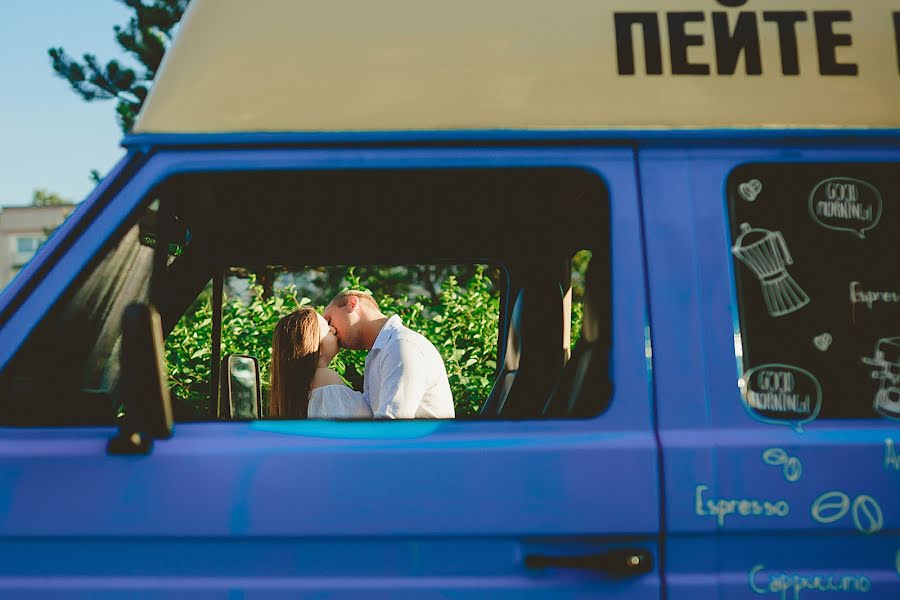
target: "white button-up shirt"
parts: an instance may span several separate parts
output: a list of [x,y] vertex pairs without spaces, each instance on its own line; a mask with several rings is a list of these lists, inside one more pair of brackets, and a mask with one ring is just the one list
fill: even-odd
[[455,411],[445,366],[437,349],[427,338],[403,325],[399,316],[394,315],[383,326],[366,358],[364,377],[364,397],[373,411],[374,418],[455,418]]

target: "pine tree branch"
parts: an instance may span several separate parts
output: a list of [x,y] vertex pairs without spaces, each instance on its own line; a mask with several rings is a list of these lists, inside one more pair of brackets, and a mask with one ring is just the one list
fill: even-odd
[[114,28],[117,41],[121,47],[131,54],[148,69],[145,74],[146,80],[154,78],[171,37],[171,32],[180,20],[184,10],[188,4],[188,0],[159,0],[146,4],[141,0],[119,0],[123,4],[133,10],[134,14],[125,27],[118,26]]
[[69,83],[71,88],[86,101],[117,99],[116,112],[122,129],[127,132],[131,127],[148,93],[148,85],[155,77],[174,30],[177,26],[190,0],[117,0],[121,4],[133,12],[126,25],[114,27],[115,39],[126,54],[134,58],[144,69],[139,78],[134,69],[122,67],[116,60],[109,61],[104,68],[93,54],[83,54],[83,63],[69,57],[62,48],[52,48],[48,50],[54,72]]
[[89,73],[91,73],[90,82],[107,93],[109,98],[116,98],[122,101],[132,103],[141,101],[131,89],[136,81],[133,71],[122,79],[118,79],[116,75],[120,73],[118,65],[114,60],[108,63],[106,70],[100,67],[95,56],[85,53],[84,58]]
[[53,48],[48,51],[51,58],[52,67],[58,76],[68,81],[70,85],[84,100],[89,101],[97,99],[110,99],[116,97],[87,79],[84,66],[69,57],[62,48]]

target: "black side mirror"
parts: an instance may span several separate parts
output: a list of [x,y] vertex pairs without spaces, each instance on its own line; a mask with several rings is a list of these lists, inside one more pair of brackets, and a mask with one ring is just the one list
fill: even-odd
[[149,452],[153,439],[166,439],[172,436],[173,428],[172,406],[164,355],[164,347],[160,317],[155,308],[147,304],[132,304],[124,311],[120,358],[120,375],[119,388],[125,411],[118,436],[109,441],[108,452],[115,454],[140,454]]
[[229,408],[227,417],[233,420],[256,420],[260,418],[262,412],[261,399],[261,387],[258,360],[252,356],[231,354],[226,356],[222,364],[223,371],[221,396],[223,400],[223,405]]

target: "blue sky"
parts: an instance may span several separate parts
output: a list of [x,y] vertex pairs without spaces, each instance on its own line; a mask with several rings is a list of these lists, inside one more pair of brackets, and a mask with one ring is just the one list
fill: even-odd
[[94,187],[88,176],[92,168],[104,174],[125,154],[119,144],[122,135],[116,121],[114,101],[85,102],[68,87],[68,83],[53,74],[47,52],[48,48],[61,46],[71,55],[80,57],[85,52],[93,53],[103,62],[121,56],[113,38],[113,25],[127,23],[129,12],[114,0],[0,0],[0,206],[29,204],[35,188],[44,188],[75,201],[81,201]]

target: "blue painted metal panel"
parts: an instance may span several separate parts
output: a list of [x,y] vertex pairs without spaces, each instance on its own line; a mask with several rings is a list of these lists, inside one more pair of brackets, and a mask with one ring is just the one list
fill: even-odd
[[[115,229],[133,213],[156,184],[177,173],[311,169],[488,168],[574,167],[596,171],[611,194],[614,395],[609,410],[597,419],[545,422],[444,422],[179,424],[172,440],[158,442],[150,457],[109,457],[103,451],[110,429],[0,429],[0,520],[0,591],[119,593],[144,585],[168,593],[185,586],[217,597],[236,589],[261,593],[290,591],[352,597],[367,589],[388,597],[507,595],[511,597],[578,597],[603,593],[616,598],[659,598],[660,568],[643,577],[617,582],[598,574],[557,570],[528,572],[521,563],[526,554],[537,551],[574,554],[626,547],[645,548],[658,557],[660,499],[646,355],[647,310],[633,151],[613,148],[516,148],[336,149],[282,149],[188,150],[156,153],[84,230],[67,253],[38,284],[12,320],[0,330],[0,364],[4,364]],[[92,555],[112,570],[91,569],[85,557]],[[44,552],[55,559],[32,566],[28,559]],[[204,558],[202,549],[217,548],[214,561]],[[140,553],[146,557],[133,566],[126,559]],[[170,577],[157,577],[164,566]]]
[[658,144],[683,146],[689,144],[733,145],[737,140],[750,144],[775,141],[780,145],[792,143],[858,143],[861,139],[871,144],[893,144],[900,130],[894,129],[747,129],[621,129],[587,130],[546,129],[536,130],[468,130],[399,131],[267,132],[182,134],[143,133],[125,136],[122,144],[129,148],[195,147],[200,148],[231,146],[319,145],[410,144],[458,143],[462,144],[547,143],[567,144],[592,142],[639,144],[643,147]]
[[658,516],[654,484],[653,448],[646,432],[602,432],[600,421],[543,424],[442,422],[438,427],[423,429],[416,423],[295,423],[276,428],[265,424],[180,424],[172,440],[157,443],[152,456],[135,458],[107,456],[104,445],[113,430],[3,430],[0,445],[0,488],[10,491],[1,498],[0,526],[3,536],[89,537],[94,536],[210,537],[247,536],[253,537],[482,536],[637,536],[654,539]]
[[[697,148],[644,150],[639,157],[644,205],[656,389],[665,478],[667,556],[680,556],[701,547],[716,557],[712,564],[670,560],[667,576],[670,597],[742,598],[767,594],[795,597],[814,593],[796,587],[819,585],[859,586],[845,591],[880,598],[900,598],[900,580],[895,562],[900,530],[900,478],[888,458],[887,441],[900,438],[898,423],[885,420],[815,421],[799,429],[756,421],[745,411],[739,392],[736,341],[739,335],[725,188],[728,175],[737,165],[752,162],[900,162],[897,138],[888,149],[866,146],[808,148]],[[795,458],[802,466],[802,475],[797,479],[796,462],[786,463]]]

